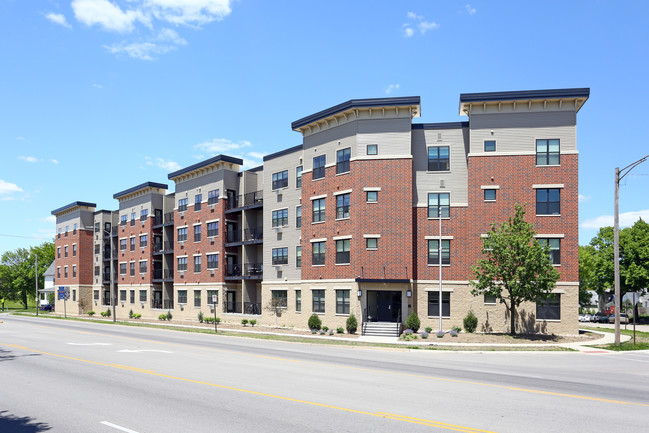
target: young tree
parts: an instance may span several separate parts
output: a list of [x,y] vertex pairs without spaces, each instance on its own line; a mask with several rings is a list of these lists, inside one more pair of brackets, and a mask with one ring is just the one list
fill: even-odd
[[514,216],[501,224],[492,224],[491,230],[483,240],[482,253],[487,258],[481,259],[472,268],[474,273],[475,281],[470,281],[473,288],[471,292],[475,296],[486,294],[496,297],[500,302],[504,303],[510,315],[510,334],[516,334],[515,320],[517,307],[525,301],[533,302],[548,296],[559,277],[559,273],[554,269],[549,259],[549,247],[540,245],[534,238],[535,232],[532,224],[525,221],[525,208],[516,203]]
[[43,274],[54,260],[55,250],[53,242],[46,242],[38,246],[29,249],[19,248],[13,251],[8,251],[4,253],[0,259],[0,283],[8,299],[16,300],[20,299],[27,309],[28,297],[35,298],[35,275],[34,268],[36,255],[38,255],[38,281],[39,287],[43,287],[44,279]]
[[631,291],[637,292],[646,290],[649,286],[649,225],[640,218],[633,226],[623,229],[620,234],[620,278],[621,288],[624,289],[624,293]]

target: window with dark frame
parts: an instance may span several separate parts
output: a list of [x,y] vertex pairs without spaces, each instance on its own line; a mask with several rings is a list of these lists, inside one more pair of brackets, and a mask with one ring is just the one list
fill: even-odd
[[201,241],[202,230],[201,225],[195,225],[193,226],[194,230],[194,242],[198,242]]
[[286,308],[288,304],[287,301],[287,290],[273,290],[271,291],[271,295],[272,305],[275,307],[279,307]]
[[287,247],[283,247],[281,248],[273,248],[272,251],[272,264],[275,265],[284,265],[288,264],[288,249]]
[[194,307],[201,307],[201,290],[194,290]]
[[135,225],[136,217],[136,213],[134,212],[131,213],[130,225],[133,226]]
[[147,290],[139,290],[139,301],[142,302],[146,302],[147,300]]
[[350,264],[350,239],[344,239],[342,240],[336,240],[336,264]]
[[[207,304],[210,305],[214,305],[218,304],[218,290],[207,290]],[[216,296],[216,300],[214,301],[213,302],[213,297]]]
[[[439,317],[439,291],[428,291],[428,317]],[[450,302],[451,292],[442,292],[442,317],[450,317]]]
[[66,257],[67,259],[69,252],[69,247],[66,245],[64,248],[64,257]]
[[[428,264],[439,264],[439,239],[428,239]],[[450,240],[442,240],[442,264],[446,265],[450,264]]]
[[484,152],[495,152],[496,150],[496,141],[494,140],[485,140],[484,143]]
[[313,158],[313,163],[312,178],[313,180],[323,178],[325,177],[326,155],[321,155]]
[[336,196],[336,219],[350,218],[349,210],[350,204],[350,193],[340,194]]
[[74,265],[72,267],[73,272],[72,276],[75,277],[77,276],[77,267],[78,266]]
[[337,151],[336,156],[336,173],[338,174],[345,173],[350,171],[351,148],[342,149]]
[[194,207],[194,211],[198,211],[201,210],[202,206],[202,194],[196,194],[195,197]]
[[178,290],[178,303],[181,304],[186,304],[187,302],[187,290]]
[[336,314],[349,314],[350,310],[350,290],[336,290]]
[[218,269],[218,254],[207,254],[207,268],[210,269]]
[[378,249],[378,238],[366,238],[366,248],[372,250]]
[[449,146],[432,146],[428,148],[428,171],[450,171]]
[[560,139],[536,139],[536,165],[560,165]]
[[301,312],[302,310],[301,290],[297,290],[295,291],[296,297],[296,307],[295,305],[296,312]]
[[130,276],[135,276],[135,262],[130,262],[129,265]]
[[276,210],[272,211],[272,227],[280,227],[287,226],[288,224],[288,209],[279,209],[281,210]]
[[77,244],[73,244],[72,247],[72,256],[75,257],[76,257],[77,253]]
[[376,144],[370,144],[366,146],[366,154],[369,155],[377,155],[378,153],[378,145]]
[[186,198],[180,198],[178,202],[178,210],[179,212],[183,212],[187,210],[188,203],[188,199]]
[[536,215],[560,215],[560,189],[556,188],[540,188],[536,190]]
[[130,303],[133,304],[135,303],[135,290],[131,290],[129,291]]
[[312,311],[315,313],[325,313],[325,290],[312,290]]
[[320,222],[325,221],[325,198],[320,198],[322,199],[316,199],[312,200],[313,210],[313,222]]
[[366,191],[366,201],[369,203],[373,203],[378,202],[378,191]]
[[139,264],[139,272],[142,273],[146,273],[147,271],[147,261],[140,261]]
[[194,273],[199,273],[201,272],[202,262],[202,256],[194,256]]
[[496,201],[496,189],[484,189],[484,200],[487,201]]
[[218,203],[219,195],[219,190],[217,189],[209,191],[208,192],[208,205],[210,205]]
[[544,247],[547,246],[549,247],[549,254],[550,264],[557,265],[561,264],[561,256],[560,252],[561,240],[560,238],[537,238],[539,244]]
[[440,218],[440,212],[442,218],[450,218],[450,193],[428,193],[428,218]]
[[302,253],[301,246],[296,246],[296,267],[300,268],[302,264],[301,253]]
[[121,302],[125,302],[126,300],[127,295],[127,291],[125,290],[119,290],[119,294],[120,300]]
[[537,300],[536,307],[536,320],[561,320],[561,310],[560,306],[561,302],[561,295],[558,293],[550,294],[548,298],[544,299]]
[[186,271],[187,269],[187,257],[178,257],[177,260],[177,270],[180,271]]
[[302,176],[303,166],[299,166],[297,167],[296,168],[296,188],[301,188],[302,184]]
[[140,247],[142,248],[147,246],[148,244],[148,235],[140,235]]
[[296,209],[296,228],[301,228],[302,217],[301,212],[302,209],[301,206],[297,206]]
[[142,209],[140,213],[140,221],[146,221],[148,217],[148,209]]
[[126,263],[120,263],[119,266],[119,271],[120,275],[126,275],[127,265]]
[[123,238],[125,239],[120,239],[120,250],[124,251],[125,250],[127,249],[127,239]]
[[321,242],[312,242],[312,265],[325,265],[325,242],[323,241]]
[[178,228],[177,233],[178,233],[177,237],[177,241],[182,242],[187,240],[187,227],[182,227],[184,228]]
[[208,222],[207,225],[208,233],[208,237],[213,237],[218,236],[218,221],[213,221],[215,222]]
[[129,239],[130,251],[135,251],[136,242],[136,238],[134,237],[130,237]]
[[123,226],[127,224],[128,220],[128,216],[126,215],[121,215],[120,220],[120,225]]
[[285,171],[277,172],[272,174],[272,189],[274,190],[288,187],[288,170],[283,170]]

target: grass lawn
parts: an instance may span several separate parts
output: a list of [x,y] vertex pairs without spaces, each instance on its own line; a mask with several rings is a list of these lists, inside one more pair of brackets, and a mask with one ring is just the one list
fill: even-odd
[[[633,341],[633,330],[628,330],[620,329],[620,334],[631,336],[631,340],[625,342],[621,342],[619,346],[617,346],[613,343],[604,345],[595,345],[591,347],[601,348],[613,351],[622,351],[645,350],[649,350],[649,333],[647,332],[636,331],[636,345]],[[614,329],[602,328],[592,328],[586,328],[588,329],[611,333],[615,333]]]
[[[21,301],[12,301],[6,300],[4,304],[4,310],[7,311],[17,312],[22,311],[30,311],[35,312],[35,300],[31,299],[28,299],[28,308],[26,309]],[[0,311],[2,311],[2,304],[0,304]]]

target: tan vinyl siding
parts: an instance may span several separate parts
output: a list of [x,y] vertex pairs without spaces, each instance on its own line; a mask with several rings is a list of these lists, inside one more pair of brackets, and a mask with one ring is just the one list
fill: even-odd
[[411,157],[411,122],[409,118],[396,118],[392,119],[362,120],[358,121],[357,152],[352,151],[352,158],[358,155],[358,157],[365,157],[366,153],[366,145],[371,144],[378,144],[378,158],[382,155]]

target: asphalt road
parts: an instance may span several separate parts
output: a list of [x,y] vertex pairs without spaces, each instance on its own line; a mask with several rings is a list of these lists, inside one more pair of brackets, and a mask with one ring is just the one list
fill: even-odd
[[0,432],[243,432],[474,432],[591,432],[598,429],[621,431],[648,431],[649,395],[649,352],[598,354],[547,352],[471,353],[329,346],[271,341],[82,322],[0,315],[0,392]]

